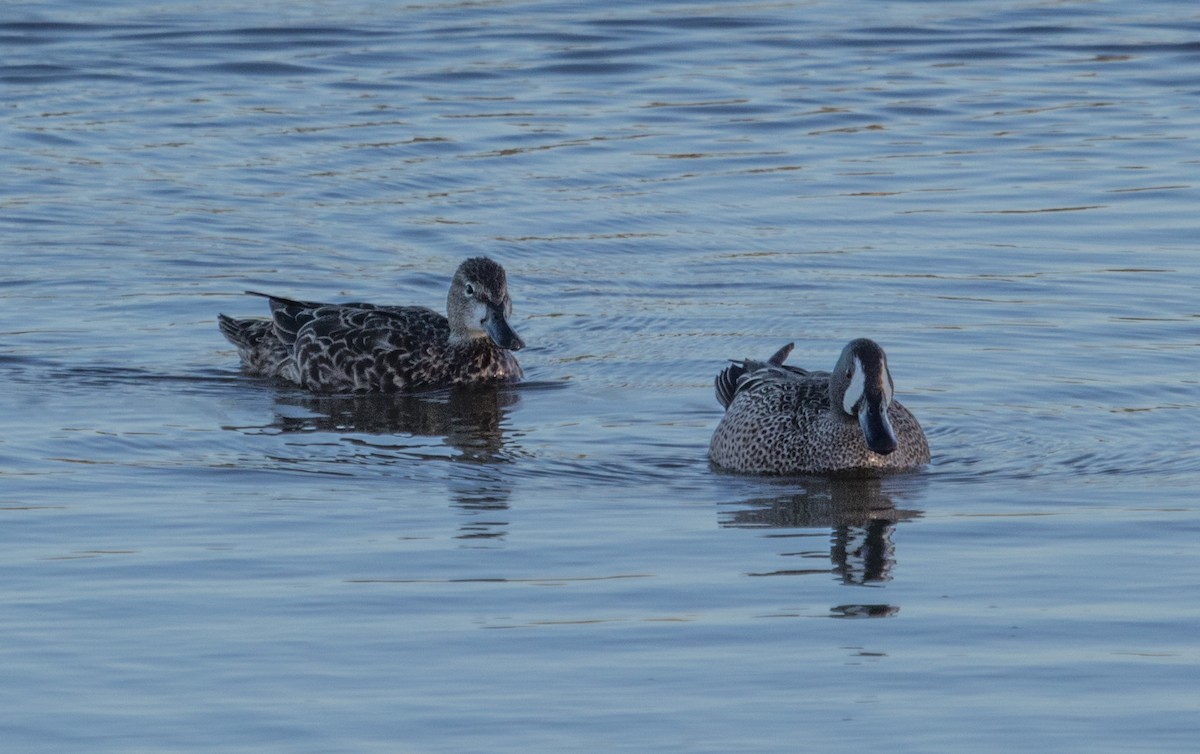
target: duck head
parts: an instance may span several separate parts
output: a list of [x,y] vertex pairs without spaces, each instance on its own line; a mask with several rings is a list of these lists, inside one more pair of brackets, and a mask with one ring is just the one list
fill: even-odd
[[897,448],[897,439],[888,417],[888,408],[892,401],[894,387],[883,349],[872,340],[861,338],[852,341],[845,346],[830,379],[830,399],[833,407],[858,420],[868,448],[877,454],[888,455]]
[[499,348],[515,351],[524,347],[524,343],[509,324],[512,308],[511,300],[507,287],[506,274],[502,266],[485,256],[466,260],[458,268],[452,281],[447,302],[447,310],[452,340],[463,341],[487,337]]

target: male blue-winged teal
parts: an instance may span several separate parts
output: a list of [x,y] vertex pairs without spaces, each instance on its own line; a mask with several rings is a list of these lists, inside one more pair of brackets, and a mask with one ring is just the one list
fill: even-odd
[[363,303],[327,304],[298,301],[257,293],[269,299],[273,319],[234,319],[222,314],[218,318],[221,331],[238,349],[245,369],[254,374],[283,377],[316,393],[365,393],[415,391],[468,383],[516,381],[524,375],[513,353],[525,345],[509,324],[512,306],[503,267],[489,258],[479,257],[463,261],[452,279],[447,300],[447,317],[422,306],[381,306]]
[[832,373],[783,365],[794,344],[786,345],[765,362],[750,360],[733,363],[718,375],[715,382],[717,398],[726,410],[710,441],[709,456],[716,466],[735,472],[762,474],[821,474],[841,472],[897,471],[916,468],[930,461],[930,450],[922,428],[910,411],[893,399],[893,383],[883,349],[871,339],[859,338],[846,345]]

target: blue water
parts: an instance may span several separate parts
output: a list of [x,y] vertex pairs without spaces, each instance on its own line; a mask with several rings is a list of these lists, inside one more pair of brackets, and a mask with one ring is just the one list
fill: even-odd
[[[1200,10],[1179,2],[581,3],[151,3],[44,0],[0,7],[0,416],[0,710],[3,751],[212,752],[828,751],[868,746],[893,751],[1193,751],[1200,732],[1200,533],[1198,417]],[[244,375],[214,316],[265,314],[246,288],[299,297],[442,305],[449,277],[462,258],[485,253],[506,265],[528,383],[512,389],[405,399],[314,398],[286,385]],[[738,478],[709,468],[705,448],[720,415],[711,380],[729,358],[763,357],[794,340],[793,363],[826,370],[856,336],[873,337],[888,350],[898,396],[925,425],[935,460],[925,472],[870,481]]]

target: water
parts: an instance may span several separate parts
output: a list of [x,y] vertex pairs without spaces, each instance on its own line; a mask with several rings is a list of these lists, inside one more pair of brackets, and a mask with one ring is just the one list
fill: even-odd
[[[0,397],[1,737],[5,751],[821,751],[869,745],[896,751],[1191,751],[1200,729],[1197,398],[1199,11],[1184,3],[427,3],[73,3],[9,2],[0,13],[0,220],[4,232],[0,317]],[[514,389],[393,400],[317,398],[240,373],[214,315],[261,313],[241,290],[439,306],[456,263],[484,252],[508,268],[529,383]],[[925,473],[868,481],[745,479],[712,471],[704,452],[720,413],[710,383],[727,358],[766,355],[795,340],[794,363],[828,369],[845,341],[865,334],[886,346],[900,396],[927,428],[935,461]]]

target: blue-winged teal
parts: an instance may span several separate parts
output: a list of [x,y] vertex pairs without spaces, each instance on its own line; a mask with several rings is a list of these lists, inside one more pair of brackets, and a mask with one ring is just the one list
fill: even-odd
[[709,454],[715,465],[735,472],[765,474],[816,474],[914,469],[930,461],[929,446],[918,421],[904,406],[893,400],[893,383],[882,347],[866,338],[851,341],[843,350],[833,372],[809,371],[783,364],[794,344],[786,345],[765,362],[749,360],[735,362],[716,377],[716,396],[726,410],[711,440]]
[[273,319],[235,319],[219,314],[219,325],[225,336],[236,345],[246,370],[254,374],[283,377],[316,393],[360,393],[413,391],[469,383],[515,381],[524,375],[513,353],[525,345],[509,324],[511,302],[503,267],[486,257],[464,260],[453,277],[447,299],[447,317],[422,306],[381,306],[361,303],[325,304],[298,301],[256,293],[269,299]]

